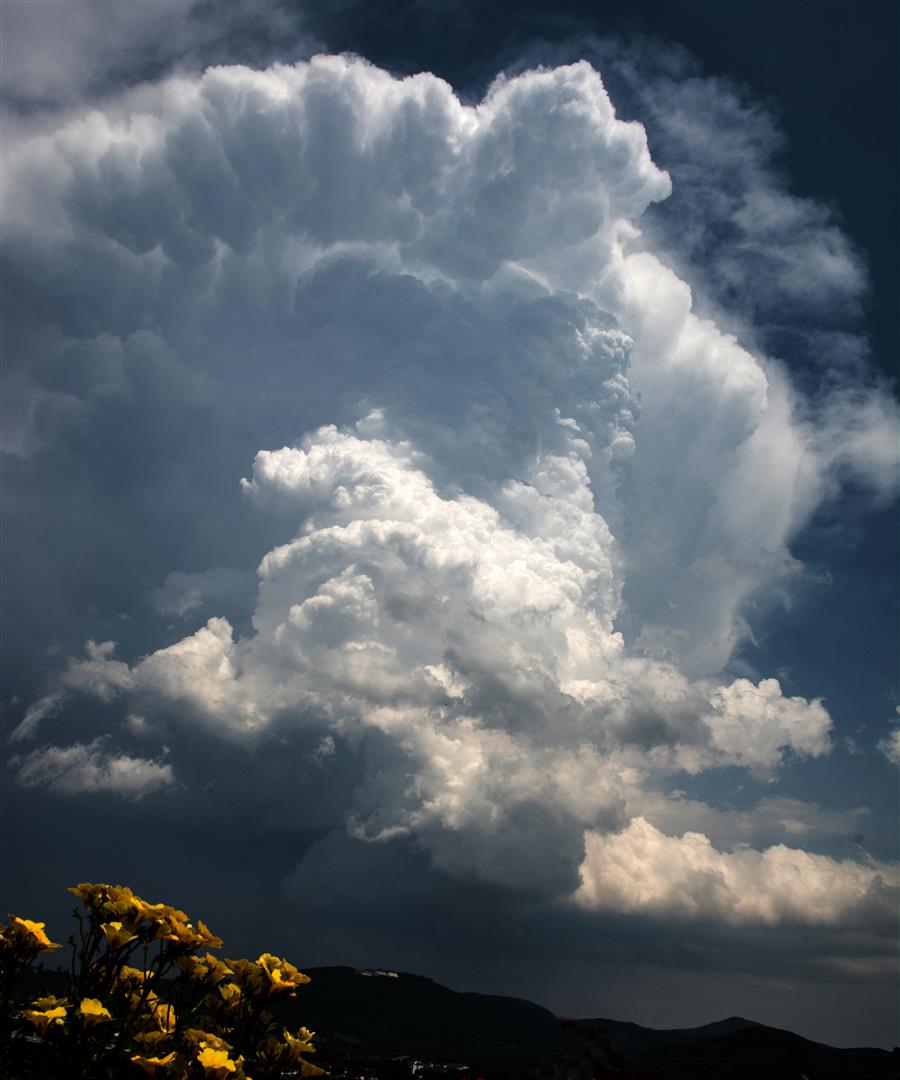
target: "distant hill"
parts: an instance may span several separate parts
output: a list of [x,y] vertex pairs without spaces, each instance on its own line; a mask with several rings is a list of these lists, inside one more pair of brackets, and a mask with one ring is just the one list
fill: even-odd
[[603,1019],[576,1021],[575,1026],[583,1033],[589,1033],[606,1042],[632,1067],[652,1070],[667,1080],[806,1080],[893,1080],[900,1077],[900,1053],[873,1048],[839,1049],[811,1041],[789,1032],[735,1017],[693,1029],[655,1030],[628,1023]]
[[[532,1002],[516,998],[454,991],[429,979],[412,974],[388,972],[359,972],[347,967],[305,969],[313,980],[295,999],[280,1006],[285,1020],[318,1030],[319,1062],[338,1076],[402,1077],[412,1075],[410,1060],[431,1063],[432,1069],[416,1071],[418,1076],[454,1075],[489,1080],[524,1080],[529,1077],[559,1077],[568,1080],[639,1080],[849,1080],[900,1080],[900,1053],[868,1048],[836,1049],[737,1016],[696,1028],[660,1030],[608,1019],[563,1020]],[[468,1067],[457,1071],[435,1068],[449,1063]]]
[[294,999],[280,1006],[288,1015],[320,1033],[316,1041],[323,1059],[354,1053],[387,1057],[406,1055],[418,1060],[483,1066],[494,1075],[519,1075],[526,1064],[554,1060],[563,1049],[563,1031],[555,1014],[531,1002],[515,998],[453,991],[427,978],[411,974],[361,973],[349,967],[305,969],[313,981]]

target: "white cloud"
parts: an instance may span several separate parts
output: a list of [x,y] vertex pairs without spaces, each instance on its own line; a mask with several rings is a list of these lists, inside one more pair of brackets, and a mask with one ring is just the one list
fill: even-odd
[[22,720],[13,731],[9,740],[13,742],[23,741],[34,736],[42,721],[58,714],[62,706],[64,698],[60,692],[53,692],[40,698],[28,707]]
[[[462,278],[489,279],[505,262],[527,259],[600,237],[595,253],[602,254],[622,223],[670,192],[668,177],[651,162],[642,126],[618,122],[598,75],[585,62],[496,82],[480,106],[464,107],[443,80],[423,73],[400,81],[359,59],[317,55],[310,62],[255,71],[240,67],[211,68],[201,79],[174,79],[135,99],[128,110],[112,105],[74,117],[52,134],[20,139],[6,158],[5,208],[12,224],[27,216],[31,228],[48,237],[60,223],[100,242],[104,258],[123,256],[107,246],[112,239],[134,258],[148,255],[157,244],[170,261],[211,259],[217,240],[246,255],[264,231],[267,244],[277,242],[272,228],[321,248],[337,244],[397,244],[405,257]],[[141,275],[150,287],[164,265],[154,257]],[[108,177],[101,192],[96,185],[97,166]],[[215,198],[206,183],[215,179]],[[545,153],[549,136],[555,152]]]
[[125,669],[112,656],[71,664],[66,680],[105,693],[115,681],[146,709],[172,706],[213,732],[243,741],[283,724],[327,724],[348,739],[376,730],[392,750],[357,793],[353,829],[373,839],[412,834],[444,868],[518,886],[558,890],[573,887],[585,829],[621,821],[624,790],[620,753],[627,747],[656,771],[702,768],[729,762],[771,771],[786,748],[814,757],[827,750],[830,718],[820,703],[782,697],[778,680],[692,683],[666,662],[629,659],[613,624],[619,607],[614,539],[593,505],[586,470],[576,448],[569,456],[539,458],[528,478],[504,486],[496,500],[517,524],[483,501],[464,495],[443,498],[420,467],[424,460],[410,447],[327,427],[305,438],[300,447],[260,453],[244,492],[260,507],[276,499],[294,508],[304,524],[297,537],[262,558],[253,636],[235,639],[229,622],[215,617],[197,632]]
[[257,39],[275,35],[290,36],[294,54],[310,47],[297,28],[298,17],[287,18],[278,5],[232,0],[212,12],[199,0],[152,0],[112,4],[99,0],[9,0],[1,7],[4,42],[4,68],[0,82],[7,104],[64,108],[128,85],[176,66],[194,67],[204,59],[212,63],[231,35],[243,31],[242,51],[245,55],[253,49],[247,30]]
[[110,701],[118,694],[131,688],[133,680],[127,665],[113,658],[116,642],[110,641],[99,643],[89,640],[85,645],[87,659],[71,661],[60,679],[65,687],[77,691],[91,693],[103,701]]
[[[260,71],[228,66],[163,81],[39,131],[16,131],[5,148],[4,194],[9,256],[21,311],[50,313],[17,329],[13,379],[27,417],[19,449],[34,461],[75,461],[69,473],[97,500],[104,551],[154,561],[150,590],[157,612],[206,623],[176,642],[125,662],[97,643],[59,676],[66,691],[121,701],[146,723],[247,745],[302,727],[319,746],[347,747],[363,761],[350,804],[350,828],[371,839],[410,835],[444,870],[559,896],[574,890],[589,841],[588,866],[606,853],[686,843],[700,881],[714,871],[743,882],[753,865],[779,883],[791,865],[837,883],[841,912],[865,895],[868,869],[799,853],[719,853],[697,840],[671,841],[640,823],[633,782],[732,764],[774,777],[787,752],[816,758],[830,749],[830,716],[821,701],[786,696],[776,679],[733,679],[725,670],[748,630],[748,607],[782,590],[798,570],[790,544],[846,472],[891,491],[888,447],[896,406],[870,387],[850,411],[804,403],[781,370],[695,310],[691,290],[637,227],[643,213],[671,191],[668,176],[651,161],[641,125],[619,121],[598,74],[585,62],[496,81],[480,105],[464,106],[445,82],[428,74],[400,80],[356,58],[324,57]],[[60,754],[89,754],[91,777],[110,772],[94,742],[85,750],[50,748],[24,775],[45,777]],[[747,203],[743,226],[766,230],[792,208],[758,199]],[[244,604],[247,573],[258,562],[258,593],[249,632],[222,612]],[[813,909],[786,886],[770,885],[772,919]],[[234,482],[256,454],[241,506]],[[836,246],[833,278],[853,277]],[[726,886],[709,911],[728,919]],[[671,903],[661,870],[659,904]],[[339,754],[319,753],[321,770]]]
[[136,800],[170,786],[175,782],[175,775],[171,765],[134,757],[127,754],[105,751],[103,739],[96,739],[89,744],[75,743],[67,747],[48,746],[35,750],[23,759],[13,760],[17,766],[16,781],[24,787],[44,787],[53,792],[65,795],[111,793]]
[[801,698],[784,698],[777,680],[768,678],[755,685],[746,679],[739,679],[714,694],[713,704],[715,711],[710,722],[713,743],[716,748],[730,755],[735,762],[765,766],[777,765],[782,747],[789,746],[798,753],[817,757],[830,749],[829,731],[831,724],[830,717],[820,701],[809,702]]
[[162,586],[151,593],[151,601],[155,609],[162,615],[168,615],[183,619],[195,615],[199,611],[244,604],[253,594],[255,583],[253,575],[245,571],[227,567],[214,567],[200,572],[172,571],[167,574]]
[[890,761],[900,766],[900,728],[896,728],[886,737],[878,743],[878,748],[885,756]]
[[866,807],[833,808],[782,795],[771,795],[758,800],[745,809],[713,805],[688,796],[684,791],[672,792],[668,795],[641,787],[644,776],[639,774],[626,792],[626,813],[629,818],[641,817],[670,837],[687,832],[705,834],[716,848],[725,849],[740,847],[766,848],[777,844],[821,846],[841,842],[845,845],[863,831],[869,812]]
[[900,419],[895,402],[882,393],[871,390],[851,389],[829,399],[822,428],[812,436],[819,441],[819,456],[830,470],[845,469],[866,481],[877,492],[890,496],[895,491],[900,471],[898,448],[900,444]]
[[574,898],[583,907],[657,916],[713,919],[734,925],[792,922],[814,925],[839,924],[867,901],[878,900],[885,904],[887,888],[897,889],[897,868],[878,864],[868,865],[848,860],[841,861],[778,844],[765,850],[741,849],[730,852],[718,851],[702,833],[688,832],[680,837],[667,836],[640,816],[620,832],[606,835],[588,833],[586,858],[581,870],[582,883]]
[[645,222],[654,246],[664,251],[667,259],[677,258],[733,316],[749,315],[756,324],[777,320],[790,310],[805,317],[856,313],[867,282],[866,267],[828,205],[792,192],[780,159],[788,142],[772,111],[740,85],[724,77],[704,76],[690,54],[633,40],[627,44],[613,39],[593,43],[599,66],[610,71],[652,133],[655,150],[671,170],[677,186],[672,208]]
[[164,5],[151,3],[110,5],[74,0],[50,0],[37,4],[22,0],[10,0],[3,8],[3,26],[5,42],[3,88],[6,94],[19,96],[29,101],[70,101],[105,77],[121,63],[121,55],[158,38],[160,45],[165,34],[183,34],[196,0],[172,0]]

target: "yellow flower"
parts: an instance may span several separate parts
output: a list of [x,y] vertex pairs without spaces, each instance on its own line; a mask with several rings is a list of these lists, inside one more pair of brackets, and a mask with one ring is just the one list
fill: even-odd
[[232,974],[230,968],[222,961],[215,957],[211,953],[207,953],[204,960],[214,981],[219,982],[226,977]]
[[111,1020],[111,1014],[101,1003],[98,999],[90,998],[85,998],[80,1003],[79,1008],[82,1018],[87,1026],[91,1026]]
[[147,1057],[140,1055],[135,1055],[130,1058],[131,1061],[143,1069],[150,1076],[156,1075],[157,1068],[166,1068],[176,1060],[176,1053],[173,1051],[162,1057]]
[[133,912],[138,910],[137,898],[128,886],[103,886],[102,905],[103,910],[111,914],[122,915]]
[[66,1008],[60,1005],[46,1008],[39,1010],[26,1010],[23,1015],[32,1023],[39,1034],[44,1034],[51,1024],[62,1023],[66,1015]]
[[126,921],[133,924],[138,922],[144,903],[129,887],[99,883],[82,883],[68,890],[81,900],[86,908],[96,911],[102,911],[113,919]]
[[228,1005],[235,1005],[239,1004],[242,991],[240,986],[234,983],[227,983],[218,986],[218,991],[223,1001]]
[[42,922],[36,922],[9,914],[9,928],[17,940],[30,948],[36,948],[36,951],[45,951],[52,950],[62,947],[50,940],[44,930],[46,924]]
[[155,1005],[153,1012],[155,1020],[161,1031],[171,1034],[175,1030],[176,1022],[175,1011],[170,1005],[164,1004]]
[[183,917],[183,913],[175,913],[182,916],[181,918],[173,917],[168,918],[168,932],[160,935],[166,939],[176,942],[190,949],[207,948],[217,949],[222,947],[222,940],[211,933],[202,921],[198,919],[198,925],[196,929]]
[[127,984],[142,983],[149,978],[153,978],[153,972],[144,970],[127,965],[122,965],[117,975],[117,980]]
[[285,993],[292,997],[300,985],[310,982],[310,977],[302,973],[293,965],[271,954],[265,953],[258,958],[257,964],[269,979],[268,993],[270,996]]
[[135,940],[137,935],[131,932],[128,928],[124,927],[122,921],[114,921],[101,924],[101,928],[105,936],[108,947],[112,950],[116,950]]
[[299,1065],[301,1069],[301,1076],[315,1076],[322,1075],[325,1071],[303,1059],[301,1054],[315,1052],[315,1048],[311,1042],[314,1033],[305,1028],[301,1028],[296,1037],[292,1035],[285,1029],[283,1033],[283,1043],[273,1038],[267,1043],[266,1058],[273,1063]]
[[204,1069],[207,1076],[219,1080],[225,1080],[229,1076],[234,1076],[238,1071],[239,1064],[231,1059],[227,1051],[215,1049],[211,1047],[204,1047],[199,1053],[196,1060]]
[[134,1035],[134,1041],[140,1044],[144,1050],[151,1050],[159,1048],[169,1037],[166,1031],[150,1031],[140,1032]]
[[187,1029],[184,1033],[185,1041],[197,1052],[202,1049],[207,1047],[212,1049],[228,1051],[233,1049],[232,1045],[217,1035],[198,1029]]
[[304,1027],[299,1030],[296,1036],[292,1036],[286,1028],[283,1032],[284,1044],[290,1048],[292,1054],[300,1055],[305,1052],[315,1052],[315,1048],[311,1041],[315,1034]]
[[217,949],[223,948],[223,940],[212,933],[202,920],[198,920],[196,933],[202,940],[198,943],[198,947]]
[[128,892],[127,897],[123,891],[116,902],[104,905],[104,909],[120,918],[136,932],[141,933],[144,938],[150,940],[179,940],[180,936],[176,927],[186,924],[187,918],[185,912],[163,903],[150,903]]
[[101,894],[109,887],[101,884],[83,883],[70,888],[66,891],[73,893],[87,907],[99,906],[100,901],[102,903]]
[[249,987],[256,990],[261,990],[266,982],[266,976],[259,964],[245,959],[228,959],[227,963],[231,969],[236,983],[242,987]]
[[294,996],[298,987],[310,981],[309,977],[301,972],[293,965],[271,954],[264,953],[255,961],[228,959],[236,983],[243,988],[248,988],[255,993],[264,994],[271,997],[281,995]]
[[178,958],[176,964],[188,980],[204,981],[216,985],[232,974],[231,968],[210,953],[202,958],[186,955]]
[[59,997],[52,995],[33,1000],[32,1007],[39,1009],[45,1009],[54,1008],[60,1006],[68,1006],[68,999]]

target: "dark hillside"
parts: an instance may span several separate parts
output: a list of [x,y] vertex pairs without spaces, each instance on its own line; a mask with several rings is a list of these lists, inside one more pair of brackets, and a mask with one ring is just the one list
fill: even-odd
[[637,1076],[665,1080],[867,1080],[900,1080],[900,1051],[832,1048],[737,1016],[691,1029],[660,1030],[603,1018],[563,1022],[547,1009],[522,999],[453,991],[424,977],[402,973],[362,972],[345,967],[308,969],[313,981],[286,1007],[285,1018],[318,1030],[319,1063],[339,1067],[342,1062],[366,1060],[365,1076],[410,1076],[410,1067],[399,1059],[469,1066],[456,1075],[499,1080],[555,1075],[570,1080],[622,1080]]
[[772,1080],[873,1080],[900,1078],[900,1053],[868,1048],[838,1049],[810,1041],[789,1032],[754,1024],[727,1034],[689,1041],[680,1041],[636,1054],[630,1061],[639,1065],[657,1068],[670,1080],[757,1080],[762,1077]]
[[421,1060],[482,1065],[486,1068],[523,1068],[538,1061],[549,1061],[559,1055],[563,1044],[559,1019],[548,1010],[525,1000],[474,993],[458,993],[421,976],[405,974],[364,974],[342,967],[307,969],[313,981],[295,999],[282,1007],[298,1020],[322,1034],[316,1040],[322,1052],[353,1047],[384,1056],[406,1055]]
[[616,1052],[629,1060],[658,1051],[728,1035],[733,1032],[748,1028],[758,1028],[763,1025],[736,1016],[694,1028],[682,1029],[651,1029],[631,1022],[606,1019],[589,1019],[575,1021],[576,1027],[608,1042]]

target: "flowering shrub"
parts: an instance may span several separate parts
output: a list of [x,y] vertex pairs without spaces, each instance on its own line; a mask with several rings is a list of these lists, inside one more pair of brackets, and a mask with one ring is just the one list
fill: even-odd
[[324,1071],[306,1060],[305,1055],[314,1052],[313,1033],[303,1027],[295,1035],[282,1028],[268,1010],[274,999],[292,997],[309,978],[288,962],[266,952],[256,960],[220,960],[211,953],[223,944],[199,919],[195,926],[182,911],[163,903],[148,903],[123,886],[84,883],[70,889],[82,903],[74,912],[79,928],[69,940],[72,953],[64,994],[35,997],[25,992],[34,963],[40,955],[62,948],[48,937],[44,924],[10,914],[8,924],[0,924],[0,1076],[70,1077],[86,1080],[155,1076],[176,1080],[270,1080],[321,1075]]

